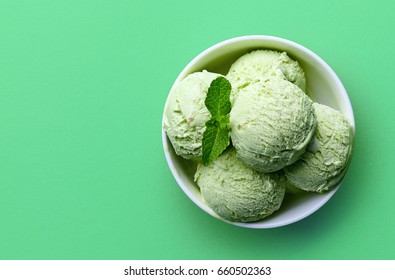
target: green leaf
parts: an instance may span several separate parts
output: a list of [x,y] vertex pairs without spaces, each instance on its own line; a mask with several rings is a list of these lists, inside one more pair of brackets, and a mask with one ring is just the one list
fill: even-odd
[[231,85],[229,81],[224,77],[220,76],[211,82],[205,101],[205,105],[211,114],[212,118],[223,115],[229,114],[231,109],[230,95],[231,89]]
[[216,120],[209,120],[206,124],[206,129],[203,135],[203,143],[202,150],[203,148],[202,154],[203,152],[202,159],[203,163],[206,167],[210,163],[214,161],[226,148],[229,145],[230,141],[228,126],[221,125],[221,123]]
[[205,104],[211,114],[211,119],[206,122],[206,129],[203,135],[202,150],[202,163],[206,166],[212,162],[226,149],[230,142],[229,129],[229,115],[231,108],[230,95],[231,89],[231,85],[227,79],[223,77],[219,77],[212,81],[205,100]]

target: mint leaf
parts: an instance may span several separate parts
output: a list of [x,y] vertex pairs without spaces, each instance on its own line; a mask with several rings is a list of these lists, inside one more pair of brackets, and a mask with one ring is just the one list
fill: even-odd
[[228,127],[222,125],[216,120],[211,120],[206,123],[206,129],[203,135],[203,153],[202,158],[203,164],[207,166],[207,165],[215,160],[226,148],[229,144],[229,134]]
[[231,106],[230,98],[231,86],[230,82],[224,77],[219,77],[214,80],[211,83],[205,100],[205,104],[207,108],[211,114],[212,118],[216,118],[218,116],[230,114]]
[[231,89],[231,85],[227,79],[223,77],[219,77],[211,82],[205,101],[205,105],[211,114],[211,119],[205,123],[206,129],[203,134],[202,149],[202,163],[206,166],[212,162],[226,149],[230,142],[229,129],[229,115],[231,108],[230,95]]

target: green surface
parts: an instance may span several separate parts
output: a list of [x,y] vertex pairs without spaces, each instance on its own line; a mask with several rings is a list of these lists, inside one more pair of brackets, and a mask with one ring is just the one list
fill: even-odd
[[[395,183],[393,160],[395,153],[395,96],[393,88],[395,44],[393,12],[395,5],[392,1],[206,1],[48,0],[0,0],[0,259],[395,259]],[[352,164],[342,187],[326,205],[310,217],[293,225],[269,230],[256,230],[234,227],[210,217],[191,202],[176,184],[165,161],[161,140],[161,120],[163,107],[169,90],[177,75],[192,58],[211,45],[232,37],[253,34],[273,35],[292,40],[309,48],[327,61],[340,77],[348,92],[353,105],[357,128],[357,142]]]

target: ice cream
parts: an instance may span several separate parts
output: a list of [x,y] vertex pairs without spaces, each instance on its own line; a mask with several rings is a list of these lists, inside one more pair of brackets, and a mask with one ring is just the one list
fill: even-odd
[[238,90],[250,84],[250,83],[258,81],[265,77],[277,77],[291,82],[298,86],[302,91],[306,91],[306,82],[305,75],[303,70],[297,61],[293,60],[284,52],[280,52],[272,50],[256,50],[242,56],[233,63],[227,75],[227,77],[231,83],[234,89],[232,93],[232,100],[233,102],[234,95],[237,94]]
[[168,102],[165,108],[164,121],[164,129],[169,138],[176,153],[186,159],[197,159],[201,158],[202,152],[202,137],[205,130],[205,124],[210,118],[210,114],[205,105],[205,100],[209,86],[214,79],[222,75],[205,71],[190,74],[180,82],[173,87],[170,93]]
[[299,188],[295,187],[285,176],[283,172],[279,172],[280,176],[285,180],[283,180],[285,187],[286,192],[285,190],[286,195],[295,195],[300,194],[305,192]]
[[[353,139],[353,131],[346,119],[341,113],[326,106],[314,103],[306,93],[306,80],[304,72],[298,62],[290,58],[286,53],[273,50],[256,50],[242,56],[233,63],[226,77],[232,86],[231,92],[226,81],[226,86],[218,86],[214,83],[207,102],[208,110],[205,101],[211,82],[222,75],[205,71],[193,73],[174,85],[169,95],[165,108],[163,119],[163,127],[173,147],[176,154],[188,160],[182,163],[188,165],[188,177],[195,173],[196,188],[193,193],[210,208],[221,218],[233,222],[254,222],[264,219],[282,207],[287,207],[309,192],[323,192],[329,190],[339,183],[346,172],[352,151]],[[209,130],[204,134],[206,130],[206,122]]]
[[231,140],[233,145],[236,149],[238,157],[249,166],[260,172],[271,172],[279,170],[296,161],[304,152],[314,133],[316,125],[313,104],[311,100],[300,88],[288,81],[274,77],[251,83],[245,87],[240,89],[237,97],[234,102],[230,115]]
[[353,143],[353,133],[350,125],[346,118],[339,112],[327,106],[316,103],[314,105],[318,124],[315,134],[306,151],[298,161],[284,169],[287,179],[298,188],[307,191],[322,192],[333,188],[342,178],[345,173],[351,155]]
[[236,157],[236,151],[233,149],[229,149],[219,156],[219,158],[208,166],[198,165],[195,179],[200,189],[202,197],[208,205],[220,216],[228,221],[251,222],[263,219],[279,209],[285,194],[285,187],[282,183],[280,178],[276,173],[266,174],[257,172],[246,165]]

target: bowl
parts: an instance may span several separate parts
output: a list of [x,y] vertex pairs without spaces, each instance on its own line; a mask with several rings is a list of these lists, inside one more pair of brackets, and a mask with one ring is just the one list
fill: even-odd
[[[204,70],[225,75],[234,61],[243,55],[253,50],[260,49],[269,49],[287,52],[290,57],[298,61],[305,71],[307,83],[307,93],[313,101],[329,106],[342,112],[349,121],[355,134],[355,122],[352,107],[346,91],[339,78],[326,62],[310,50],[294,42],[278,37],[259,35],[234,38],[221,42],[207,49],[195,57],[181,72],[174,82],[173,86],[191,73]],[[304,219],[319,209],[333,196],[340,186],[341,182],[334,188],[328,192],[322,194],[316,193],[306,193],[286,199],[278,211],[263,220],[251,223],[234,222],[228,221],[220,217],[209,207],[203,201],[198,187],[193,179],[196,168],[195,164],[176,155],[166,134],[163,130],[163,118],[162,120],[162,138],[165,156],[170,169],[177,183],[188,197],[200,208],[212,216],[223,221],[237,226],[249,228],[273,228],[288,225]]]

